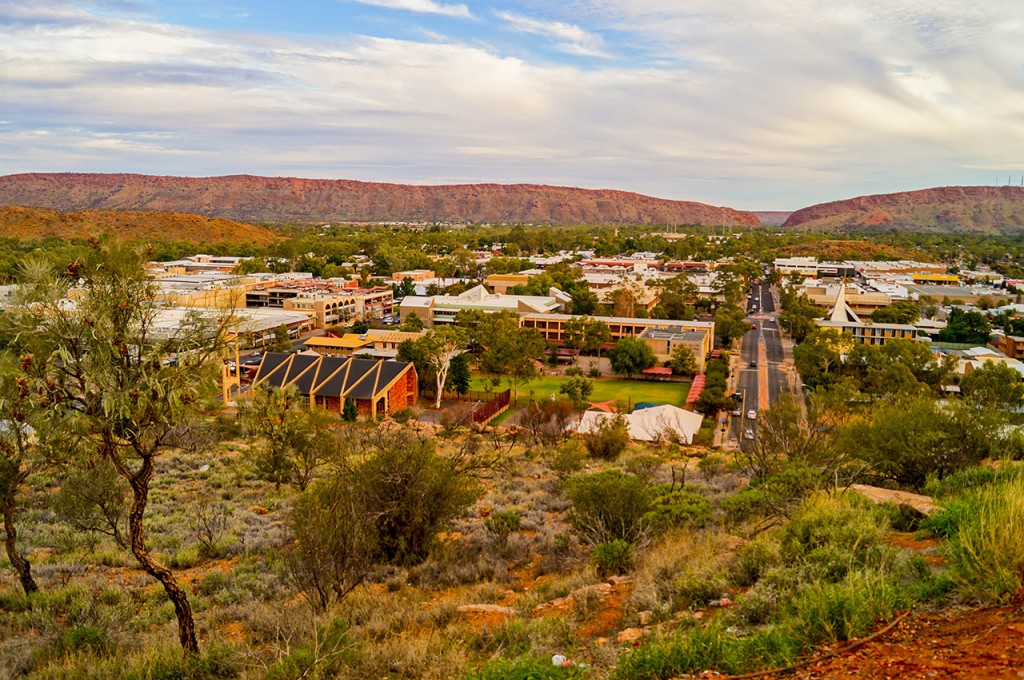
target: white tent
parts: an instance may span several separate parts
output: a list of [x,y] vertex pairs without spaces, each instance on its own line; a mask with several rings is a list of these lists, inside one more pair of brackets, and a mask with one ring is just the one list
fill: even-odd
[[[663,405],[639,410],[625,416],[630,437],[635,440],[653,441],[677,440],[690,445],[703,420],[702,415],[669,405]],[[598,429],[605,419],[612,417],[610,413],[595,411],[587,411],[582,414],[576,429],[578,433],[588,433]]]

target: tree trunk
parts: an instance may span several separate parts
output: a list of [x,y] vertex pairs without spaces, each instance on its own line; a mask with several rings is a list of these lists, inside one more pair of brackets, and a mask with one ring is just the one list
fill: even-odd
[[16,541],[17,533],[14,522],[15,508],[15,494],[18,484],[18,476],[12,482],[3,499],[3,520],[5,532],[5,547],[8,558],[18,575],[20,582],[25,593],[30,594],[38,591],[38,587],[31,574],[31,566],[29,560],[22,555],[18,549]]
[[199,654],[198,644],[193,613],[185,591],[179,585],[171,570],[157,562],[151,556],[145,544],[143,518],[148,499],[149,484],[153,473],[153,462],[151,457],[145,457],[138,472],[129,480],[133,491],[133,500],[129,517],[129,533],[132,552],[142,568],[160,583],[174,606],[178,623],[179,640],[185,655]]

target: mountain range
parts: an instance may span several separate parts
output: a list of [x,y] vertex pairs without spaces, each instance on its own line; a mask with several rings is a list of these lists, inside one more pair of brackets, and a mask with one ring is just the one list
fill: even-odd
[[[792,212],[776,211],[749,212],[695,202],[662,199],[629,192],[527,184],[475,184],[430,186],[240,175],[201,178],[122,174],[68,173],[32,173],[0,176],[0,206],[17,206],[62,212],[31,214],[9,208],[0,213],[0,236],[30,238],[45,235],[81,235],[93,230],[129,233],[145,217],[152,223],[157,212],[178,214],[175,218],[165,217],[155,233],[174,234],[174,238],[222,239],[218,234],[240,233],[239,239],[264,242],[275,237],[267,230],[252,231],[252,223],[312,223],[335,222],[372,223],[433,223],[612,224],[774,226],[812,230],[905,230],[942,232],[1011,233],[1024,231],[1024,187],[999,186],[946,187],[860,197],[809,206]],[[225,220],[221,223],[185,219],[185,214]],[[148,211],[124,214],[120,211]]]
[[245,175],[197,178],[121,174],[35,173],[0,177],[0,203],[62,210],[123,209],[187,212],[248,222],[448,222],[578,224],[759,225],[754,214],[695,202],[660,199],[627,192],[525,184],[510,185],[486,184],[423,186],[351,181],[260,177]]

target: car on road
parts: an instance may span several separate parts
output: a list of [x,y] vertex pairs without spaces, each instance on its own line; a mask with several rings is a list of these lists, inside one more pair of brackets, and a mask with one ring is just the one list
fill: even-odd
[[752,409],[747,411],[747,418],[750,419],[756,419],[757,415],[756,410]]
[[757,329],[757,324],[751,324],[751,329]]
[[744,432],[744,438],[748,440],[752,440],[754,439],[754,435],[752,429],[748,428],[746,428]]
[[749,367],[752,368],[756,368],[757,366],[757,362],[752,360],[752,361],[749,362]]
[[732,410],[731,414],[735,417],[739,417],[742,416],[742,409],[740,408],[735,408],[737,409]]

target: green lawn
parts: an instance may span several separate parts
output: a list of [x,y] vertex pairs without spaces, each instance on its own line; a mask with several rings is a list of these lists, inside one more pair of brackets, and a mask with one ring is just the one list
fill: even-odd
[[[595,402],[619,399],[634,404],[645,401],[682,406],[690,388],[690,383],[631,381],[615,379],[596,379],[589,401]],[[542,377],[519,387],[520,404],[532,395],[533,399],[547,399],[554,395],[558,398],[560,386],[569,378],[561,377]],[[489,378],[475,377],[471,385],[471,390],[484,390]],[[508,386],[504,378],[498,390],[503,390]]]

